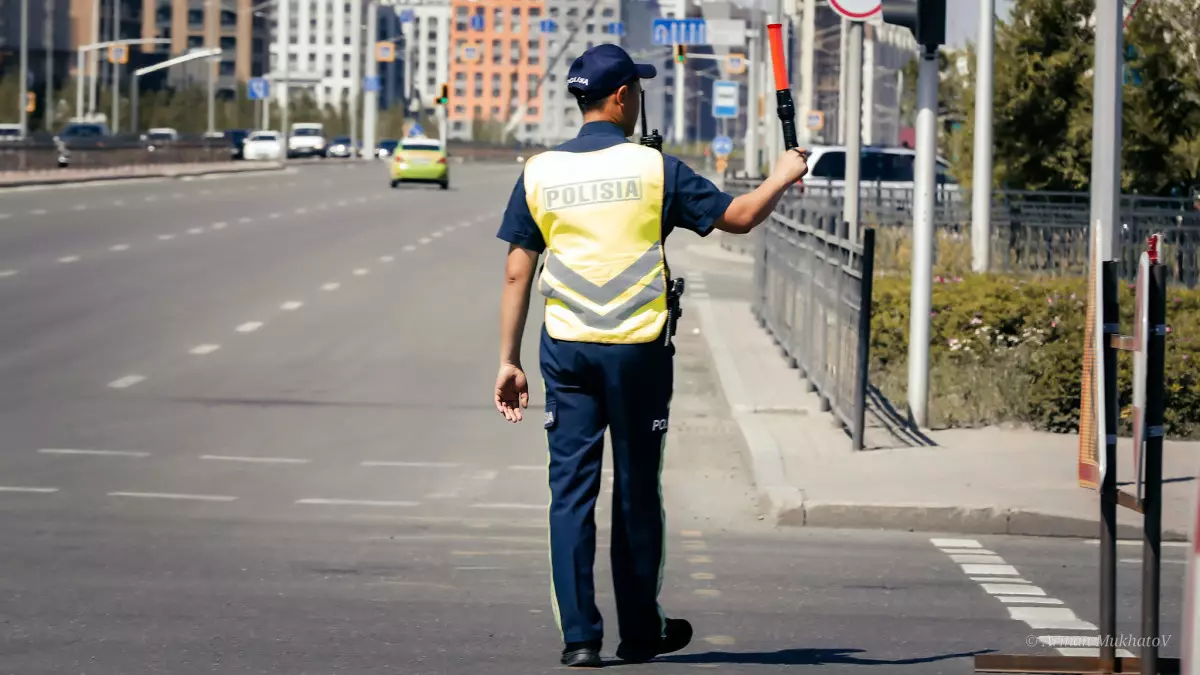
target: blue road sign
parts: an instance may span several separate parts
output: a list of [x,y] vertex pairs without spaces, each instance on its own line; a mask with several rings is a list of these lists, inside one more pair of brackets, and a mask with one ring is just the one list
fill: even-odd
[[739,101],[740,97],[738,83],[734,81],[715,80],[713,84],[712,97],[712,117],[717,118],[734,118],[738,116]]
[[424,135],[424,131],[422,126],[418,123],[414,123],[410,128],[409,137],[419,137]]
[[652,23],[652,41],[654,45],[699,45],[706,44],[706,24],[704,19],[691,18],[685,19],[653,18]]
[[399,13],[399,18],[402,23],[407,23],[411,22],[415,20],[415,14],[413,10],[409,9],[405,9]]
[[363,80],[363,90],[366,92],[378,92],[380,89],[380,76],[366,76]]
[[551,33],[557,31],[557,24],[554,20],[550,19],[544,19],[540,21],[539,26],[540,31],[544,33]]
[[607,24],[607,31],[608,33],[623,37],[625,34],[625,30],[623,22],[619,21],[615,21]]
[[714,153],[718,156],[727,156],[732,152],[733,146],[733,142],[731,138],[727,136],[717,136],[712,141],[711,146]]
[[472,31],[484,31],[484,19],[482,14],[473,14],[470,18],[469,24]]
[[269,83],[267,79],[260,77],[253,77],[248,82],[248,96],[250,100],[260,100],[268,98],[270,89]]

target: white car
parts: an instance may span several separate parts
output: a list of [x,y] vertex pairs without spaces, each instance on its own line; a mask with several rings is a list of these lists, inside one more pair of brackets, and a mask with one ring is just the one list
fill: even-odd
[[276,161],[283,159],[283,153],[280,133],[276,131],[266,130],[252,132],[247,138],[243,147],[243,159],[250,161]]
[[[876,186],[889,189],[914,189],[914,165],[916,153],[913,149],[906,148],[863,146],[862,151],[860,169],[861,186],[865,189]],[[801,181],[805,186],[818,186],[844,187],[846,154],[844,146],[826,146],[819,145],[810,147],[808,160],[809,172]],[[958,190],[958,183],[950,173],[950,165],[945,159],[937,157],[936,184],[939,189]]]
[[324,157],[327,143],[324,134],[323,125],[319,123],[294,123],[288,141],[288,152],[290,157],[306,156],[311,157]]

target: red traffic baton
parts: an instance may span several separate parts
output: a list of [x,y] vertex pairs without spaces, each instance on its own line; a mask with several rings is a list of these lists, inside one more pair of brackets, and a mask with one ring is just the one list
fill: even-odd
[[795,109],[791,92],[788,82],[786,62],[785,63],[782,35],[782,24],[774,23],[767,26],[776,92],[777,111],[783,130],[785,149],[790,150],[798,147],[795,123]]

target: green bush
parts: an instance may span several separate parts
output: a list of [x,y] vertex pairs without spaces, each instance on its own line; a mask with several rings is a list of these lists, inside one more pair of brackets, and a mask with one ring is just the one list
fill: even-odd
[[[973,426],[1006,422],[1021,422],[1042,430],[1073,433],[1078,428],[1087,290],[1084,278],[1033,279],[996,275],[971,275],[964,277],[934,277],[931,324],[929,421],[934,427]],[[1200,438],[1200,291],[1173,288],[1168,290],[1165,427],[1170,437]],[[907,380],[910,284],[906,277],[877,277],[874,284],[871,343],[871,380],[898,406],[903,406]],[[1128,434],[1132,399],[1132,357],[1122,352],[1117,363],[1122,431]],[[1120,300],[1122,333],[1131,334],[1134,303],[1132,284],[1122,284]]]

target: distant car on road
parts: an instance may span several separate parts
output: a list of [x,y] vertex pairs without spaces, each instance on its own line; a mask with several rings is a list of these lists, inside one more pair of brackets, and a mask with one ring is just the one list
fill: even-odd
[[379,142],[375,154],[377,158],[384,158],[392,156],[400,142],[396,139],[384,139]]
[[326,145],[323,125],[319,123],[294,123],[290,135],[287,141],[288,153],[290,157],[324,157]]
[[437,183],[443,190],[448,189],[450,176],[447,161],[447,154],[441,142],[435,139],[421,138],[410,138],[403,141],[394,153],[391,171],[391,187],[395,188],[402,182]]
[[[868,146],[861,149],[860,180],[865,188],[867,184],[892,189],[914,189],[915,151],[909,148]],[[844,187],[846,151],[845,146],[831,146],[817,145],[809,148],[808,164],[810,171],[802,180],[802,185]],[[936,183],[941,189],[956,190],[959,186],[951,173],[949,163],[940,156],[937,160]]]
[[242,146],[243,158],[247,161],[276,161],[283,158],[283,150],[280,132],[271,130],[251,132]]
[[338,136],[333,138],[326,150],[325,156],[329,158],[337,157],[338,158],[348,158],[353,156],[353,145],[350,136]]

